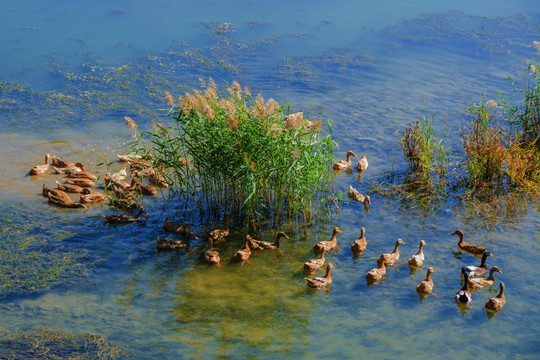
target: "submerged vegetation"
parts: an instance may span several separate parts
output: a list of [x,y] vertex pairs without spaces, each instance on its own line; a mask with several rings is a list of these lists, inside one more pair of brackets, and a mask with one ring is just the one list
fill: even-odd
[[216,83],[212,79],[207,86],[203,80],[203,91],[197,90],[180,98],[177,104],[170,93],[167,98],[176,126],[170,127],[155,123],[151,132],[143,133],[139,140],[149,139],[150,147],[143,143],[139,151],[148,151],[152,156],[154,167],[160,169],[175,194],[181,199],[187,210],[198,209],[204,217],[219,218],[223,215],[245,219],[254,226],[266,220],[277,224],[285,218],[301,219],[307,222],[332,190],[330,167],[332,160],[333,143],[330,135],[320,136],[321,122],[304,119],[302,112],[285,115],[286,106],[281,106],[273,98],[265,102],[261,94],[253,98],[248,87],[242,88],[239,83],[233,82],[224,95],[219,93]]

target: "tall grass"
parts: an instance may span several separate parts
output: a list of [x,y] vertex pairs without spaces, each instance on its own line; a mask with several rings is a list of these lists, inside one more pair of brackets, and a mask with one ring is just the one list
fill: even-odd
[[161,170],[175,193],[186,207],[196,207],[204,217],[240,217],[255,225],[266,221],[278,223],[285,218],[310,220],[313,212],[333,189],[330,169],[334,145],[330,135],[320,136],[321,124],[317,122],[312,123],[301,117],[286,117],[285,108],[272,99],[265,102],[261,94],[253,98],[248,87],[242,88],[236,81],[221,94],[213,80],[207,86],[203,81],[203,88],[180,97],[178,103],[168,93],[167,100],[172,107],[171,112],[176,124],[172,129],[156,123],[152,132],[148,132],[155,168]]

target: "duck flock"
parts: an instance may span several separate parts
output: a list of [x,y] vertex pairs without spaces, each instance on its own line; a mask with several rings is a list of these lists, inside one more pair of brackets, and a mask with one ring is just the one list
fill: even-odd
[[[140,155],[118,155],[119,161],[128,163],[131,171],[131,183],[126,182],[127,172],[126,167],[114,174],[106,173],[104,180],[105,194],[89,189],[96,186],[97,175],[87,171],[81,163],[75,163],[59,159],[54,155],[46,153],[44,164],[35,166],[29,171],[29,175],[39,175],[48,172],[51,166],[57,174],[65,175],[63,182],[57,181],[57,189],[48,188],[44,183],[42,193],[47,198],[49,203],[60,207],[75,208],[86,208],[85,203],[101,202],[108,198],[111,205],[123,210],[138,212],[134,216],[123,213],[118,213],[105,216],[105,221],[110,224],[144,223],[148,218],[148,213],[139,205],[138,196],[158,194],[157,187],[167,187],[160,171],[145,163]],[[488,271],[486,260],[491,254],[486,248],[465,242],[463,231],[457,230],[452,234],[459,237],[458,246],[459,250],[481,258],[481,264],[462,267],[463,287],[456,292],[455,303],[466,308],[472,306],[472,292],[494,286],[494,272],[503,273],[497,266],[491,267],[488,277],[483,277]],[[337,246],[337,235],[342,232],[339,227],[335,227],[329,240],[319,242],[313,246],[313,251],[321,255],[303,264],[304,273],[312,277],[305,277],[308,288],[327,290],[327,286],[332,282],[331,270],[336,267],[327,262],[325,276],[312,276],[326,264],[325,256]],[[191,238],[199,239],[192,232],[191,226],[186,222],[178,223],[166,218],[163,226],[166,231],[182,235],[184,240],[157,237],[157,249],[166,251],[184,249],[189,249]],[[279,249],[281,238],[290,239],[284,232],[277,232],[274,242],[257,240],[249,235],[245,236],[244,246],[233,255],[231,261],[236,262],[248,263],[251,254],[266,250]],[[396,264],[400,257],[399,246],[405,244],[401,238],[396,240],[393,252],[381,254],[377,261],[377,266],[365,274],[368,286],[377,283],[385,276],[387,268]],[[228,220],[224,229],[216,229],[207,233],[208,247],[204,254],[205,262],[218,267],[222,266],[219,252],[214,248],[214,244],[224,240],[229,235]],[[416,290],[422,300],[429,295],[437,296],[433,293],[434,283],[431,277],[437,271],[430,267],[427,271],[426,278],[416,286]],[[505,305],[504,282],[499,282],[500,291],[498,295],[487,300],[484,308],[493,315]],[[425,259],[423,248],[427,242],[420,240],[418,252],[410,257],[407,264],[414,270],[423,267]],[[365,253],[367,245],[365,234],[365,228],[361,228],[360,237],[349,247],[355,257]],[[352,164],[351,157],[357,156],[350,150],[346,155],[346,159],[335,162],[333,166],[335,176],[342,171],[353,172],[350,168]],[[371,202],[369,196],[361,194],[350,185],[348,193],[349,198],[363,203],[366,208]],[[358,180],[369,165],[365,154],[363,155],[355,167],[358,172]],[[73,200],[68,193],[80,194],[79,201]],[[154,186],[141,182],[147,178]],[[147,218],[142,220],[143,213]]]

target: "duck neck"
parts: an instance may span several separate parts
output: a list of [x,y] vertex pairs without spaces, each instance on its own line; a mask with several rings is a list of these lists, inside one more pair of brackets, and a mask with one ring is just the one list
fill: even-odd
[[488,255],[485,252],[482,257],[480,267],[486,267],[486,260]]
[[365,228],[362,227],[361,230],[360,238],[364,238],[365,236]]
[[280,239],[285,236],[284,235],[283,233],[278,233],[275,240],[274,245],[279,248],[280,246]]
[[213,238],[210,237],[209,240],[209,248],[211,251],[214,247],[214,243]]
[[324,261],[325,259],[325,255],[326,251],[324,249],[321,253],[320,259]]
[[463,244],[464,240],[464,235],[460,230],[458,233],[457,231],[458,238],[459,236],[459,240],[458,244]]
[[423,250],[424,244],[422,243],[420,243],[418,253],[417,251],[417,255],[421,255]]
[[399,241],[397,241],[395,245],[395,248],[393,252],[395,254],[399,254]]
[[504,284],[501,283],[500,287],[500,291],[498,295],[496,297],[500,299],[504,299],[505,298],[504,291]]
[[429,282],[433,281],[431,279],[431,276],[432,272],[430,271],[428,271],[426,277],[425,281]]
[[487,280],[494,281],[494,274],[495,270],[493,267],[490,271],[489,276],[485,279]]
[[329,266],[326,268],[326,272],[325,277],[327,279],[331,279],[331,275],[330,273],[331,269]]
[[461,291],[469,291],[468,284],[468,277],[467,273],[464,273],[464,284],[461,289]]

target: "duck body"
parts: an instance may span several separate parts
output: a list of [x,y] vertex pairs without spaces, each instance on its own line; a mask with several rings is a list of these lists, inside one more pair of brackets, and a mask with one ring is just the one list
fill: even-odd
[[93,173],[86,171],[82,170],[84,171],[69,171],[65,174],[68,178],[79,179],[86,179],[94,181],[98,179],[97,175],[93,174]]
[[249,244],[250,241],[248,237],[250,235],[246,235],[246,241],[244,247],[236,252],[232,257],[232,260],[236,262],[247,262],[249,265],[249,258],[251,254],[251,250]]
[[127,224],[135,222],[135,221],[140,222],[141,216],[144,212],[144,214],[149,215],[148,214],[144,208],[140,208],[136,216],[132,216],[125,214],[118,214],[106,215],[105,217],[105,221],[110,224]]
[[325,276],[321,277],[308,278],[304,278],[307,282],[307,286],[310,288],[317,288],[327,290],[326,287],[327,286],[332,283],[332,277],[330,271],[336,268],[332,265],[334,264],[329,263],[326,268],[326,272]]
[[490,298],[485,304],[485,309],[487,309],[493,311],[498,311],[503,308],[506,302],[504,292],[505,286],[503,282],[501,282],[499,286],[500,290],[499,294],[495,297]]
[[253,239],[251,236],[247,235],[248,238],[250,243],[249,244],[252,250],[261,250],[276,249],[280,247],[280,239],[283,237],[287,239],[289,239],[289,237],[283,232],[278,232],[276,236],[275,241],[272,243],[270,242]]
[[68,195],[69,200],[64,198],[65,197],[58,197],[54,195],[51,193],[49,193],[48,198],[48,203],[51,204],[55,205],[59,207],[68,208],[83,208],[87,209],[88,208],[84,205],[78,202],[71,200]]
[[208,264],[212,265],[216,265],[217,267],[221,267],[222,265],[221,264],[220,255],[218,251],[214,249],[213,244],[213,239],[209,237],[209,248],[205,253],[205,262]]
[[366,155],[364,154],[360,159],[356,165],[356,167],[355,167],[358,172],[362,172],[366,170],[368,167],[368,161]]
[[186,249],[187,252],[190,247],[190,237],[197,239],[199,238],[190,232],[186,232],[182,235],[184,235],[184,240],[162,238],[158,236],[157,239],[157,249],[163,251],[174,251],[182,249]]
[[497,266],[493,266],[490,270],[490,275],[486,278],[469,278],[468,281],[469,288],[473,291],[477,291],[483,289],[483,288],[492,286],[494,283],[494,272],[498,272],[502,274],[502,272]]
[[423,247],[427,244],[424,240],[421,240],[417,254],[413,255],[408,261],[408,265],[412,267],[422,267],[424,262],[425,258],[423,251]]
[[431,273],[436,273],[435,269],[431,268],[429,268],[427,272],[426,278],[417,285],[416,290],[419,294],[431,294],[434,286],[433,281],[431,278]]
[[48,188],[45,184],[43,184],[42,189],[42,195],[46,197],[50,197],[53,196],[57,197],[57,198],[69,203],[72,200],[67,193],[61,190]]
[[455,299],[456,304],[467,305],[471,306],[472,302],[471,292],[468,286],[468,274],[466,273],[463,275],[465,276],[465,280],[464,284],[462,288],[456,292]]
[[155,195],[159,192],[158,191],[156,187],[150,185],[144,184],[139,180],[137,180],[133,179],[131,184],[130,189],[132,189],[143,195],[151,196]]
[[362,227],[360,236],[351,246],[351,251],[355,254],[359,254],[364,252],[366,248],[367,244],[367,242],[365,236],[365,229],[366,228]]
[[366,274],[366,280],[368,283],[377,283],[386,273],[386,267],[384,259],[385,258],[381,255],[377,261],[377,263],[378,267],[371,270],[367,273]]
[[352,151],[348,151],[346,155],[346,160],[342,160],[336,161],[333,165],[333,169],[337,171],[338,170],[344,170],[348,169],[351,165],[351,163],[350,156],[357,157]]
[[83,203],[91,203],[100,202],[105,200],[106,196],[100,192],[92,191],[88,188],[84,188],[84,189],[80,195],[80,202]]
[[327,241],[321,241],[314,245],[313,250],[318,252],[323,251],[329,251],[336,247],[337,245],[337,235],[338,233],[342,233],[341,229],[338,227],[333,228],[333,233],[331,239]]
[[303,267],[305,272],[314,272],[323,266],[325,262],[325,255],[327,252],[326,250],[322,250],[320,258],[316,259],[312,259],[305,263]]
[[68,193],[82,193],[85,188],[75,185],[62,183],[58,181],[56,181],[57,187],[58,189]]
[[188,222],[183,222],[182,224],[169,220],[167,216],[166,218],[163,226],[166,231],[167,231],[180,234],[185,234],[189,228],[190,232],[192,229]]
[[51,161],[51,165],[56,168],[70,168],[74,171],[78,171],[75,168],[83,169],[83,165],[79,162],[75,163],[57,158],[55,155],[50,155]]
[[348,197],[354,201],[362,202],[366,205],[371,205],[370,197],[366,195],[363,195],[358,191],[351,185],[349,187],[348,193]]
[[405,245],[404,241],[402,239],[398,239],[395,244],[394,252],[390,253],[384,253],[381,255],[383,258],[386,266],[390,266],[397,262],[398,261],[400,257],[399,248],[400,245]]
[[33,167],[29,170],[29,175],[39,175],[45,173],[49,168],[49,160],[51,157],[51,155],[49,154],[45,154],[45,159],[44,164],[40,165],[37,165]]
[[458,248],[463,251],[470,253],[474,255],[479,256],[483,255],[486,252],[486,248],[481,246],[468,243],[464,241],[464,233],[460,230],[456,230],[455,232],[450,235],[454,236],[452,235],[458,235],[459,237]]
[[67,184],[74,185],[82,187],[94,187],[95,185],[95,183],[91,180],[84,178],[66,178],[65,180],[64,178],[64,183]]
[[487,269],[487,267],[486,260],[488,256],[492,256],[492,254],[488,251],[486,251],[482,256],[481,264],[478,266],[469,265],[469,266],[462,267],[462,272],[466,273],[471,277],[480,276],[486,273]]
[[229,234],[230,233],[229,229],[215,229],[209,232],[208,233],[208,237],[210,240],[211,238],[213,242],[216,243],[223,241]]

